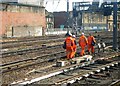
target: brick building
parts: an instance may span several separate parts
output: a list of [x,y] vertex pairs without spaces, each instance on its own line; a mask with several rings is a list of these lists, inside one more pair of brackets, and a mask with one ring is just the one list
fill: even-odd
[[54,27],[56,28],[60,28],[61,24],[62,25],[66,28],[68,27],[72,27],[72,20],[73,22],[72,15],[72,11],[69,12],[69,16],[67,12],[63,11],[60,12],[55,12],[53,13],[54,17]]
[[0,2],[7,2],[12,3],[16,3],[29,4],[42,6],[44,5],[44,0],[0,0]]
[[60,25],[62,25],[66,26],[67,22],[67,13],[65,12],[55,12],[53,13],[54,17],[54,27],[56,28],[60,28]]
[[53,29],[54,27],[54,17],[53,13],[47,11],[47,10],[45,11],[46,17],[46,28],[49,29]]
[[42,6],[44,5],[44,0],[18,0],[18,3],[29,4]]
[[42,33],[42,28],[45,27],[46,27],[45,11],[45,8],[42,6],[35,5],[31,5],[16,3],[0,3],[0,7],[1,5],[0,10],[1,20],[2,24],[0,24],[0,35],[3,35],[8,37],[15,36],[13,37],[29,36],[40,36]]

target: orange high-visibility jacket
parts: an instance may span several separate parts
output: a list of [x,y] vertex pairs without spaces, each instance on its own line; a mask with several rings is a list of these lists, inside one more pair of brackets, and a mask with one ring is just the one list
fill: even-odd
[[80,36],[79,41],[79,45],[81,46],[83,46],[87,45],[88,42],[86,37],[84,36]]
[[93,40],[96,44],[95,38],[93,36],[89,36],[88,39],[88,45],[91,45],[92,43]]
[[73,51],[74,42],[73,38],[69,36],[70,37],[67,37],[65,41],[66,43],[66,50],[70,50]]
[[74,43],[73,45],[74,51],[77,47],[77,44],[75,38],[73,38]]

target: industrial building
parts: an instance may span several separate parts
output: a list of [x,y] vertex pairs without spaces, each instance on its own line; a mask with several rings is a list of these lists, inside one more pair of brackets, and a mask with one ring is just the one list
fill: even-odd
[[46,9],[42,6],[34,5],[23,4],[17,3],[0,3],[0,5],[2,5],[0,9],[0,14],[2,17],[2,23],[0,27],[1,27],[0,30],[1,28],[1,32],[0,34],[6,37],[14,37],[29,36],[41,36],[42,34],[42,30],[43,26],[45,29],[46,25],[45,10]]

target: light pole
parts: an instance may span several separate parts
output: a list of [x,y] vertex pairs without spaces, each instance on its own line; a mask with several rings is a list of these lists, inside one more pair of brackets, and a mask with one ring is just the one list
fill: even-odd
[[[67,26],[68,26],[68,28],[69,28],[69,0],[67,0]],[[69,29],[68,30],[69,30]]]
[[117,0],[115,0],[113,3],[113,49],[116,50],[117,50]]

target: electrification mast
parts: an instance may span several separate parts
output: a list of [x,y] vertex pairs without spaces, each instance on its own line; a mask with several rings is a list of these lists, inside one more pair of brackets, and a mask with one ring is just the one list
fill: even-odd
[[116,50],[117,50],[117,9],[118,11],[117,6],[117,0],[115,0],[113,3],[113,49]]
[[69,13],[69,0],[67,0],[67,13]]
[[67,0],[67,26],[69,29],[69,0]]

